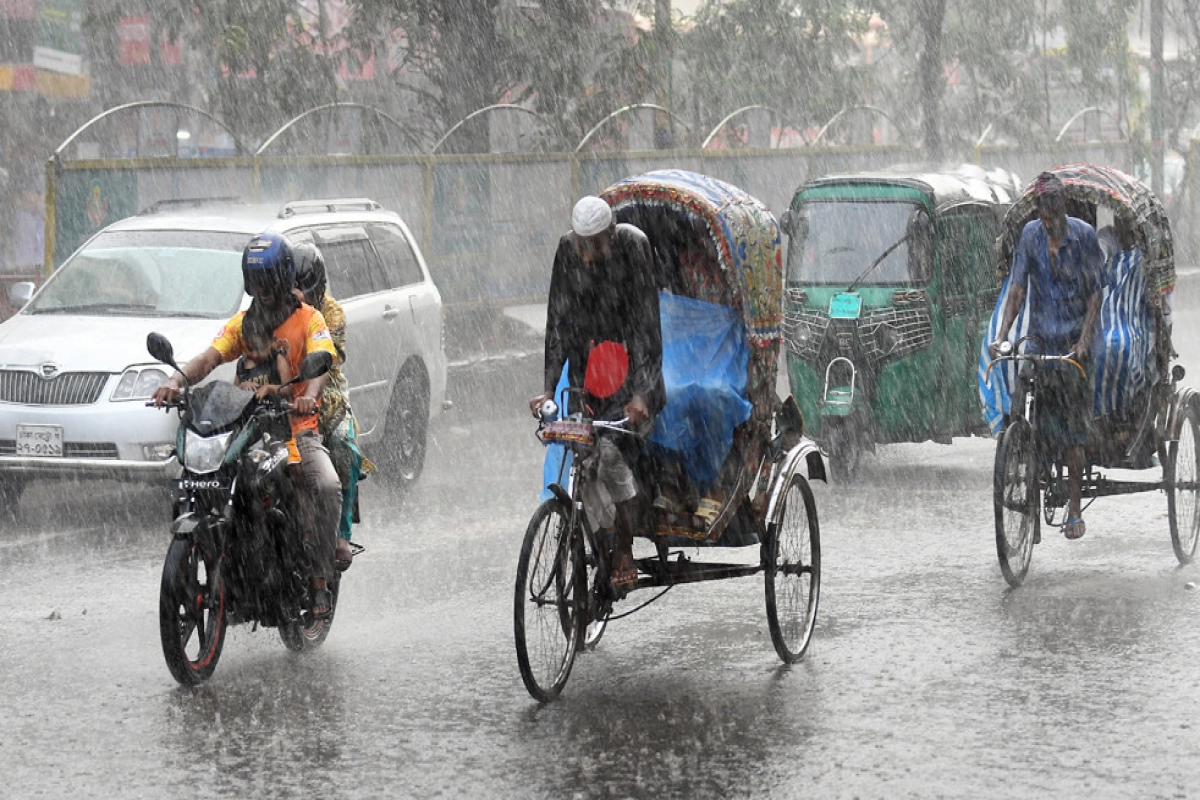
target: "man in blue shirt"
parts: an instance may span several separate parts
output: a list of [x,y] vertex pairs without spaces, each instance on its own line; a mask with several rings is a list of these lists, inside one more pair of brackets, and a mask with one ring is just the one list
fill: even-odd
[[[1030,346],[1047,355],[1069,354],[1077,363],[1086,364],[1102,301],[1104,261],[1095,230],[1086,222],[1066,215],[1065,187],[1058,177],[1046,171],[1035,180],[1034,199],[1038,217],[1025,225],[1014,259],[1009,296],[1000,330],[1000,341],[1005,339],[1028,294]],[[1069,494],[1065,537],[1076,540],[1085,534],[1085,526],[1081,516],[1081,488],[1090,411],[1089,382],[1073,365],[1059,362],[1046,365],[1045,378],[1038,397],[1039,430],[1055,453],[1065,451]],[[998,342],[990,346],[994,358]]]

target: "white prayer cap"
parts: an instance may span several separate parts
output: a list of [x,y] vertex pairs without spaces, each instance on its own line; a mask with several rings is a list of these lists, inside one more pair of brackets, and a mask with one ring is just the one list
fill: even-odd
[[602,199],[596,196],[585,196],[577,202],[572,213],[572,229],[578,236],[585,237],[594,236],[606,230],[611,226],[613,218],[609,205]]

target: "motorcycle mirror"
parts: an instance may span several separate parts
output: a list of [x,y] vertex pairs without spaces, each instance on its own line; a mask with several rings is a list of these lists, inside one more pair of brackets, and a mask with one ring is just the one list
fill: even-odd
[[308,381],[326,374],[331,368],[333,364],[333,355],[326,351],[316,351],[305,356],[301,364],[297,380]]
[[157,360],[172,367],[178,371],[180,371],[174,359],[173,351],[173,347],[169,340],[162,334],[155,332],[150,332],[147,337],[147,349],[151,356]]
[[793,396],[789,395],[783,402],[777,417],[777,425],[779,433],[789,433],[798,438],[804,434],[804,422],[803,415]]

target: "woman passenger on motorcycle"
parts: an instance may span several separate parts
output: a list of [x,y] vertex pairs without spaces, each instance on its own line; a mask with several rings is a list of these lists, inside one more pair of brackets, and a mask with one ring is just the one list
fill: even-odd
[[[220,364],[235,360],[246,351],[243,324],[247,316],[260,318],[276,340],[286,343],[286,361],[295,375],[306,353],[322,350],[336,356],[327,326],[320,312],[301,302],[292,292],[296,281],[292,245],[284,236],[275,233],[265,233],[253,238],[243,252],[242,267],[245,292],[253,298],[249,309],[230,318],[208,349],[190,360],[152,394],[156,407],[177,400],[184,380],[194,386]],[[298,450],[301,475],[314,500],[314,514],[300,516],[305,548],[311,561],[310,610],[315,618],[326,618],[332,613],[332,602],[327,583],[333,579],[333,560],[341,491],[338,478],[317,430],[317,416],[325,375],[310,381],[293,384],[292,434]]]
[[348,382],[340,368],[346,361],[345,340],[346,321],[342,307],[328,292],[325,264],[319,249],[314,244],[302,243],[294,247],[296,267],[296,291],[304,302],[321,311],[328,327],[337,356],[336,364],[328,371],[322,396],[319,429],[341,482],[342,501],[334,563],[337,569],[344,571],[351,566],[353,555],[350,543],[358,481],[361,475],[374,472],[374,465],[364,457],[357,444],[357,424],[350,403]]

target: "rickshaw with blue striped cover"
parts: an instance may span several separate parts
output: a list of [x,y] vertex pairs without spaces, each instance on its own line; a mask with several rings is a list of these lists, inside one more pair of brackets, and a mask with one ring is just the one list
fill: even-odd
[[[1065,360],[1085,375],[1092,395],[1081,496],[1090,504],[1097,497],[1163,490],[1166,495],[1170,536],[1177,559],[1183,564],[1192,561],[1200,534],[1200,467],[1200,395],[1182,384],[1184,368],[1173,362],[1171,301],[1175,282],[1174,245],[1169,219],[1161,202],[1141,181],[1112,167],[1075,163],[1050,170],[1065,185],[1066,213],[1095,227],[1105,259],[1101,314],[1088,359],[1082,364],[1055,354],[1042,354],[1028,333],[1028,295],[996,360],[991,358],[988,345],[997,340],[1010,290],[1009,275],[1023,228],[1036,217],[1032,183],[1009,209],[996,244],[998,299],[978,356],[978,388],[985,421],[998,437],[994,471],[994,503],[997,551],[1003,576],[1014,588],[1024,581],[1041,526],[1061,527],[1065,522],[1068,493],[1063,453],[1054,451],[1038,432],[1037,399],[1040,378],[1047,360]],[[1148,480],[1114,479],[1102,469],[1160,471]]]

